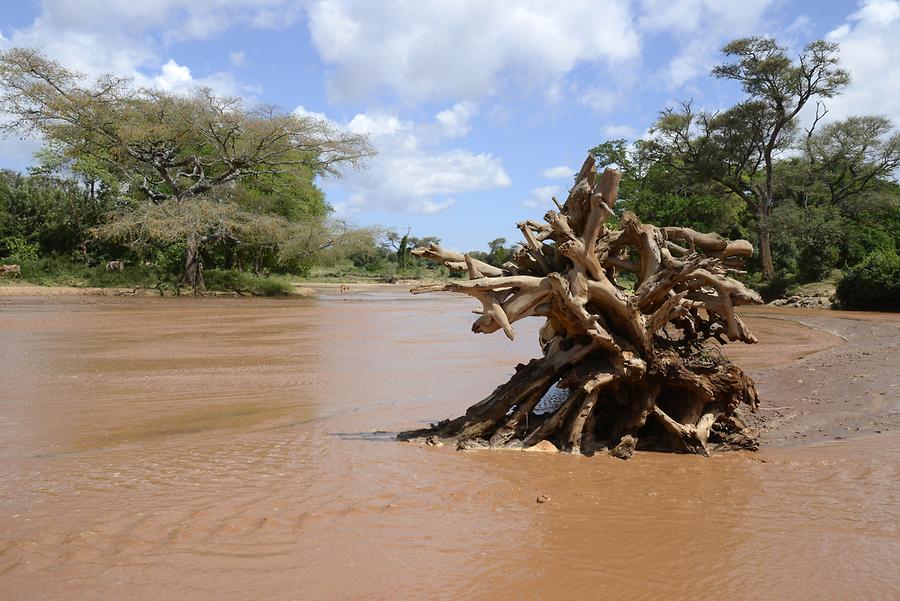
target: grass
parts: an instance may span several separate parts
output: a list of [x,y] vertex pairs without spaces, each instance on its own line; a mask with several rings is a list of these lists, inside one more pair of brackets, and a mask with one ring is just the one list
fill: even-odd
[[[153,265],[127,264],[121,272],[107,270],[104,265],[92,267],[60,257],[43,257],[20,263],[22,271],[20,278],[3,278],[0,282],[9,285],[24,283],[53,287],[102,288],[155,288],[176,291],[180,277]],[[288,277],[276,276],[257,277],[251,274],[236,271],[211,269],[203,272],[208,291],[221,291],[260,296],[278,296],[291,294],[294,289]]]

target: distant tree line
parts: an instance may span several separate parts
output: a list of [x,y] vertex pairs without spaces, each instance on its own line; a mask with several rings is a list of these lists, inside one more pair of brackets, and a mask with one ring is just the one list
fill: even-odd
[[[318,276],[447,277],[453,275],[411,254],[413,247],[441,242],[432,236],[377,227],[359,228],[335,219],[316,178],[358,166],[375,152],[365,138],[335,129],[328,121],[284,113],[271,106],[254,106],[201,89],[187,96],[134,87],[130,81],[105,75],[92,81],[64,68],[34,50],[18,48],[0,54],[0,105],[7,133],[40,135],[46,143],[27,175],[0,171],[0,259],[23,264],[23,277],[53,283],[68,280],[52,277],[63,273],[74,283],[163,282],[195,288],[248,281],[238,274],[293,274]],[[681,225],[752,240],[759,251],[750,263],[747,279],[772,298],[791,285],[844,277],[837,290],[845,307],[900,308],[900,184],[900,136],[885,116],[855,116],[821,125],[827,113],[826,101],[842,92],[851,76],[837,65],[837,45],[821,41],[810,43],[795,60],[772,38],[754,37],[732,41],[722,51],[732,61],[714,68],[712,76],[739,82],[747,97],[729,109],[716,112],[697,110],[691,102],[664,109],[646,137],[636,140],[606,140],[590,150],[601,166],[615,165],[623,172],[617,213],[627,209],[656,226]],[[498,267],[512,259],[517,247],[498,237],[470,256]],[[115,277],[102,273],[106,260],[126,260],[125,274]]]

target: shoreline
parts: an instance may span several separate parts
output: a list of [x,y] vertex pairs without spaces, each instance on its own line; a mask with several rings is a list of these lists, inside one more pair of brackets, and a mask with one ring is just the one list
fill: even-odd
[[[46,286],[35,284],[12,284],[2,283],[0,287],[0,297],[135,297],[172,298],[194,296],[187,288],[179,295],[167,289],[163,294],[158,288],[132,287],[85,287],[63,286]],[[394,283],[349,281],[345,282],[324,282],[304,281],[290,282],[295,289],[290,293],[279,297],[284,298],[298,297],[303,298],[313,297],[320,293],[339,292],[342,286],[348,286],[351,292],[369,291],[367,292],[406,290],[413,286],[433,282],[433,280],[400,280]],[[266,298],[265,296],[226,290],[212,290],[196,296],[216,298],[230,297],[241,298]]]
[[756,382],[761,402],[758,411],[748,414],[752,424],[760,429],[762,448],[800,447],[820,443],[900,433],[900,376],[896,368],[896,357],[900,347],[900,314],[792,308],[788,309],[761,306],[745,311],[742,315],[792,321],[840,338],[838,343],[781,365],[747,370]]

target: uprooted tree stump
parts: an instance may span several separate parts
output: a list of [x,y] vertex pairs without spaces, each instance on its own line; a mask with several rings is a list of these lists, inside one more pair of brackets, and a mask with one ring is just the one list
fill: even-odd
[[[528,447],[545,440],[562,450],[590,455],[604,448],[616,456],[627,457],[634,447],[708,455],[710,449],[757,448],[756,433],[740,418],[741,403],[755,409],[759,402],[753,381],[719,351],[715,343],[758,341],[735,313],[735,306],[762,303],[759,295],[728,275],[740,272],[742,260],[752,254],[752,245],[744,240],[732,241],[684,227],[657,227],[643,223],[632,213],[625,211],[616,230],[607,224],[616,202],[620,173],[608,168],[598,178],[592,157],[587,158],[565,203],[545,215],[544,222],[526,221],[518,224],[526,242],[501,269],[435,245],[411,251],[453,269],[468,272],[469,280],[413,287],[413,294],[446,291],[468,294],[483,304],[472,330],[477,333],[503,332],[513,340],[512,323],[530,316],[546,318],[539,335],[543,356],[518,367],[511,379],[457,418],[398,435],[399,440],[452,440],[461,446]],[[560,390],[561,402],[548,403],[548,392],[555,384]]]

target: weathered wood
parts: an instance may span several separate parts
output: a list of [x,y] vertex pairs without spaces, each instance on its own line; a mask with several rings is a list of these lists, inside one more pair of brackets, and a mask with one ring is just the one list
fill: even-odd
[[[617,231],[606,226],[616,204],[620,174],[608,168],[598,178],[593,159],[587,157],[565,202],[546,214],[543,222],[528,220],[517,224],[526,242],[501,269],[434,245],[411,251],[468,274],[469,280],[419,286],[411,290],[414,294],[447,291],[470,295],[482,304],[472,330],[483,334],[502,330],[512,340],[515,321],[537,315],[547,320],[539,334],[544,356],[520,367],[510,380],[458,418],[398,436],[404,440],[433,437],[455,440],[463,446],[528,447],[547,440],[563,451],[591,454],[604,445],[618,456],[627,458],[635,446],[708,455],[710,448],[751,448],[754,438],[735,413],[741,403],[754,409],[759,401],[752,380],[708,345],[707,340],[757,342],[735,312],[737,306],[762,302],[758,294],[727,275],[739,269],[740,260],[752,254],[752,246],[745,240],[729,241],[716,234],[675,227],[658,228],[625,211]],[[567,392],[567,398],[551,414],[537,415],[534,409],[553,385]],[[636,274],[638,286],[629,293],[615,281],[619,270]]]

